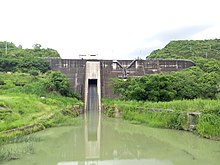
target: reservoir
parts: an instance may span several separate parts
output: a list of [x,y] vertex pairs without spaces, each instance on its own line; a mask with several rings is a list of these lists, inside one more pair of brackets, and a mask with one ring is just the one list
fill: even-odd
[[40,140],[32,143],[33,147],[33,153],[24,155],[19,159],[3,162],[2,165],[187,165],[219,165],[220,159],[220,142],[201,138],[189,132],[156,128],[152,128],[142,125],[132,124],[131,122],[120,119],[113,119],[102,116],[100,112],[91,110],[78,118],[80,122],[77,126],[52,128],[30,135],[40,139]]

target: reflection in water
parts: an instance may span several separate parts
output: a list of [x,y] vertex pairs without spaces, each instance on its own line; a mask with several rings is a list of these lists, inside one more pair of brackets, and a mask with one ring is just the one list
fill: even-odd
[[[82,123],[77,126],[69,127],[58,127],[45,130],[32,135],[42,140],[33,144],[35,153],[28,155],[28,154],[17,160],[1,162],[1,165],[112,165],[159,165],[184,165],[188,164],[193,165],[219,165],[220,159],[220,142],[204,139],[187,132],[181,131],[162,129],[154,128],[150,128],[146,126],[131,124],[127,121],[102,117],[99,111],[93,111],[85,113],[84,120],[79,119]],[[19,146],[24,144],[16,144],[15,147],[19,148]]]
[[92,111],[87,111],[85,114],[85,154],[86,152],[85,158],[88,159],[99,159],[100,155],[100,149],[101,131],[101,112],[99,111],[95,111],[96,110]]
[[100,150],[101,132],[101,112],[96,110],[89,110],[91,111],[86,111],[84,115],[84,119],[85,123],[84,127],[85,133],[85,160],[87,160],[88,161],[80,162],[61,162],[56,165],[96,165],[100,164],[98,160],[100,159]]
[[152,159],[146,160],[148,159],[142,159],[138,160],[109,160],[99,161],[101,160],[94,161],[78,162],[65,162],[59,163],[56,165],[174,165],[171,162],[167,161],[163,161],[163,162],[158,160]]
[[[56,165],[136,165],[134,164],[143,165],[174,165],[169,161],[162,161],[154,159],[125,159],[118,159],[120,150],[118,151],[117,149],[113,149],[112,156],[113,160],[102,160],[100,151],[101,145],[101,113],[100,111],[90,110],[92,111],[88,111],[84,114],[85,122],[85,161],[77,162],[79,161],[64,162],[60,162]],[[131,151],[130,154],[128,150],[126,148],[124,152],[128,152],[127,153],[134,156],[135,154],[135,158],[139,158],[139,154],[138,150],[134,155]]]

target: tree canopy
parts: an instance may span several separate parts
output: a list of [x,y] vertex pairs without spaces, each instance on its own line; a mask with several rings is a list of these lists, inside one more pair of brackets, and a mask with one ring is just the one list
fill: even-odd
[[49,58],[60,58],[60,56],[56,50],[49,48],[45,49],[39,44],[35,44],[33,45],[33,49],[23,49],[21,45],[20,44],[17,48],[14,43],[8,42],[0,42],[0,71],[3,72],[28,72],[33,73],[40,72],[44,73],[49,70],[49,65],[46,59]]
[[215,39],[211,40],[182,40],[172,41],[167,44],[164,48],[155,50],[146,58],[176,58],[180,59],[180,58],[184,59],[188,59],[194,57],[210,58],[218,60],[220,60],[220,39]]
[[113,83],[114,90],[122,99],[133,100],[158,101],[168,101],[176,99],[189,99],[202,98],[215,99],[218,95],[220,91],[220,42],[219,38],[214,40],[203,40],[189,41],[185,40],[181,41],[172,41],[162,49],[156,50],[151,53],[147,58],[163,58],[168,59],[172,58],[183,59],[189,59],[195,62],[196,66],[183,70],[179,72],[174,72],[163,74],[146,75],[142,77],[138,78],[118,79],[114,79],[112,85]]
[[32,49],[23,49],[21,45],[20,44],[17,48],[14,43],[10,42],[4,42],[0,41],[0,57],[9,58],[19,58],[28,56],[41,57],[47,58],[49,57],[53,57],[60,58],[60,57],[59,53],[55,50],[50,48],[42,48],[41,44],[34,44]]

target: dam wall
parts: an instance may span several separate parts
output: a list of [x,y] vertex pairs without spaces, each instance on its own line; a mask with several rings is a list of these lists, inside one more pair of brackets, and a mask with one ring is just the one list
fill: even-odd
[[[186,60],[175,60],[155,59],[151,59],[143,60],[139,59],[135,60],[102,60],[80,59],[48,59],[49,63],[52,70],[61,72],[67,75],[70,81],[71,88],[83,98],[86,99],[87,95],[88,87],[87,87],[89,79],[97,79],[97,88],[100,85],[100,89],[97,90],[101,93],[99,97],[106,97],[111,98],[115,97],[113,90],[111,86],[111,79],[114,78],[140,77],[146,74],[165,73],[175,71],[179,71],[183,69],[188,68],[196,65],[192,61]],[[99,74],[95,72],[101,73],[95,78],[90,76],[90,78],[87,76],[94,74]],[[89,85],[96,84],[96,82],[91,80]],[[91,65],[94,64],[94,66]],[[99,83],[100,80],[100,84]]]

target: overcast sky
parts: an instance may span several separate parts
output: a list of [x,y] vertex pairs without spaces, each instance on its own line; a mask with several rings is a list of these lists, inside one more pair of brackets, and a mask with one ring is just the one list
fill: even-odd
[[0,14],[1,18],[0,31],[0,41],[6,41],[13,42],[17,45],[21,44],[25,48],[31,48],[33,44],[37,43],[41,44],[44,48],[52,48],[57,50],[60,54],[62,58],[71,58],[69,59],[79,58],[79,54],[98,54],[101,59],[133,59],[139,57],[144,59],[152,50],[159,49],[165,46],[170,40],[199,39],[211,39],[220,38],[220,12],[218,0],[0,0]]

